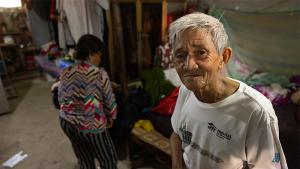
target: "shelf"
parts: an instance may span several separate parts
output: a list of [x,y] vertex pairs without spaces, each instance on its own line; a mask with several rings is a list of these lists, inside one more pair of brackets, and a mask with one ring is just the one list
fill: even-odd
[[39,48],[33,46],[22,48],[18,47],[20,46],[16,44],[5,44],[1,43],[3,44],[0,43],[0,48],[17,48],[19,51],[24,53],[29,52],[34,52],[39,51]]
[[0,33],[0,36],[15,35],[20,35],[22,33],[20,32],[7,32],[5,33]]
[[19,50],[24,53],[29,52],[34,52],[39,51],[39,48],[32,46],[29,47],[21,48]]
[[18,47],[18,45],[14,44],[8,44],[0,43],[0,48],[11,48]]

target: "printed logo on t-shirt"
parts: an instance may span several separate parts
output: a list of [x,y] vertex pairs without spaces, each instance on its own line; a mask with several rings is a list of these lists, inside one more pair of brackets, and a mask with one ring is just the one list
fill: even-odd
[[231,135],[216,128],[216,126],[212,123],[208,123],[208,127],[209,131],[214,132],[212,133],[216,133],[216,136],[222,139],[223,139],[231,140]]
[[[184,142],[186,144],[191,145],[192,148],[196,150],[198,150],[201,155],[206,156],[217,163],[221,163],[225,161],[219,157],[218,157],[212,153],[200,147],[197,143],[191,142],[192,137],[192,133],[188,131],[187,132],[186,123],[184,123],[179,129],[179,130],[182,134],[182,142]],[[214,132],[214,129],[210,129],[213,130]]]
[[273,158],[272,163],[279,163],[280,161],[280,154],[279,153],[275,153],[274,157]]
[[190,144],[191,143],[192,133],[186,130],[186,124],[183,124],[179,129],[179,130],[182,134],[182,141],[187,144]]
[[210,159],[216,162],[217,163],[222,163],[224,162],[223,159],[222,159],[219,157],[218,157],[212,153],[202,148],[197,144],[195,143],[191,143],[191,147],[194,149],[198,150],[199,151],[201,155],[206,156]]
[[279,153],[275,153],[273,159],[272,160],[272,164],[275,169],[280,169],[281,168],[280,161],[280,154]]

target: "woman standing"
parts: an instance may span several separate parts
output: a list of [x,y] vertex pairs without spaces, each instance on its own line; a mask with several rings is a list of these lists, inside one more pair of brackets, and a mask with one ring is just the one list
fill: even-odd
[[60,84],[58,90],[58,97],[60,105],[60,123],[63,130],[70,140],[81,169],[95,169],[95,158],[100,162],[101,169],[113,169],[117,168],[117,158],[115,149],[107,128],[111,127],[116,116],[117,111],[117,107],[110,80],[108,74],[104,69],[99,67],[104,46],[100,39],[95,36],[86,34],[82,36],[77,43],[77,47],[76,64],[65,69],[60,78]]

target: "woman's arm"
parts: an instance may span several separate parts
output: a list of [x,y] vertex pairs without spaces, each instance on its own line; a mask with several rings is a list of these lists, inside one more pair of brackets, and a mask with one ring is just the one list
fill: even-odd
[[[104,111],[108,119],[108,122],[111,123],[112,123],[113,119],[117,118],[116,117],[117,111],[117,105],[113,91],[111,82],[107,73],[103,68],[101,71],[102,95],[103,93],[103,105]],[[109,126],[110,128],[112,124],[109,124]]]

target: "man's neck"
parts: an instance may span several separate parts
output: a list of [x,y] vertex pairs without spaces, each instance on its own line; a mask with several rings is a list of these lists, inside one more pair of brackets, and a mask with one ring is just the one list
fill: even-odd
[[202,89],[196,90],[198,91],[193,91],[198,100],[205,103],[215,103],[222,100],[231,95],[238,89],[239,85],[239,83],[225,77],[221,77],[217,79],[215,83],[211,83],[206,86]]

